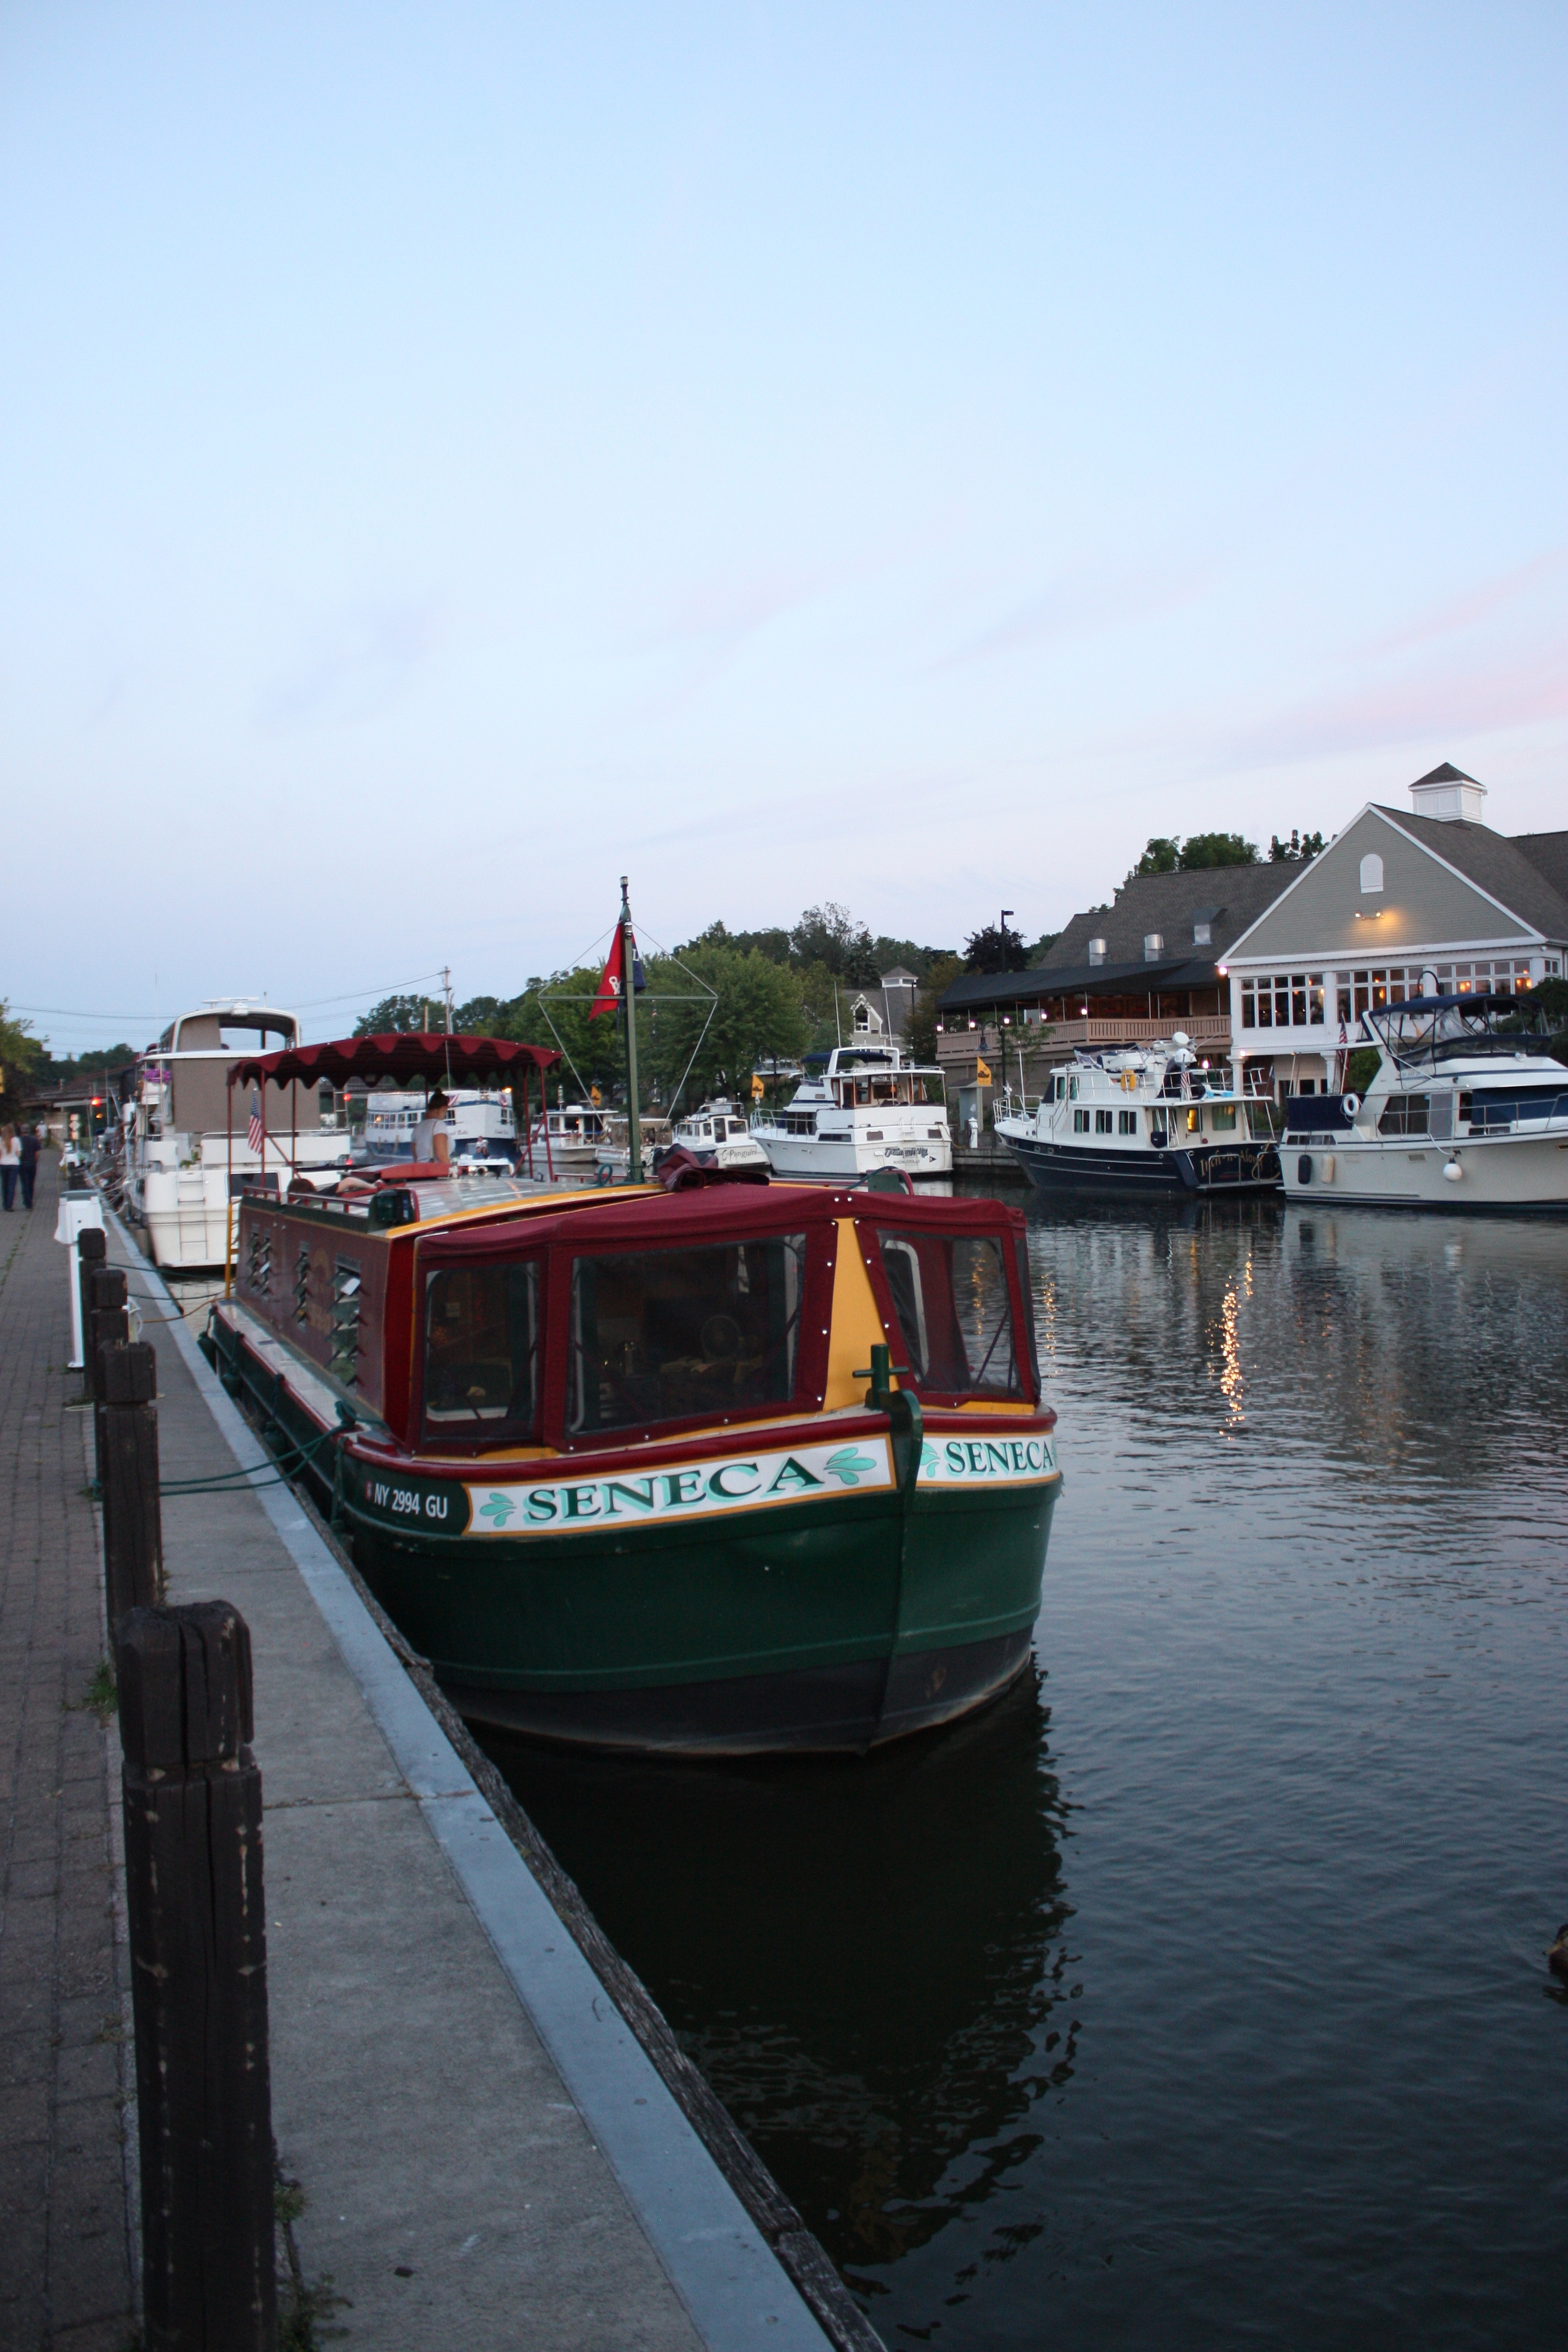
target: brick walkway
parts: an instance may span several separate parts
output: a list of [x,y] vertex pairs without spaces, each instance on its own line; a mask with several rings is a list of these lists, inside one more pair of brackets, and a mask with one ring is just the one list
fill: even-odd
[[116,1922],[117,1744],[83,1700],[105,1650],[96,1520],[86,1493],[83,1413],[67,1409],[80,1377],[65,1373],[69,1332],[65,1251],[54,1243],[59,1167],[52,1153],[40,1165],[36,1211],[0,1216],[0,2352],[121,2352],[134,2338],[123,2119],[131,2074],[123,1945]]

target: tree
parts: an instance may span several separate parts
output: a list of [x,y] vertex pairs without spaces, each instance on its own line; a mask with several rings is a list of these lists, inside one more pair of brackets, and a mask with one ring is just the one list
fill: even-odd
[[937,1059],[936,1025],[940,998],[965,969],[963,959],[953,953],[936,960],[929,969],[924,983],[913,1000],[905,1039],[906,1048],[917,1062],[932,1065]]
[[1049,949],[1055,945],[1062,934],[1058,932],[1043,934],[1028,950],[1028,968],[1042,962]]
[[1531,1002],[1540,1006],[1548,1028],[1552,1032],[1551,1050],[1555,1058],[1568,1065],[1568,979],[1556,977],[1543,980],[1531,992]]
[[394,995],[384,999],[360,1018],[353,1034],[356,1036],[416,1033],[426,1029],[432,1011],[441,1010],[440,1026],[444,1024],[444,1011],[436,1001],[405,995]]
[[[666,1002],[646,1003],[639,1013],[639,1061],[658,1083],[661,1100],[668,1108],[695,1052],[682,1108],[722,1087],[740,1100],[748,1097],[752,1073],[775,1059],[793,1062],[805,1048],[806,1034],[798,976],[759,950],[739,951],[731,944],[697,945],[679,961],[655,957],[648,963],[649,997]],[[717,1002],[710,1005],[701,995],[702,985],[714,991]]]
[[0,1118],[9,1122],[15,1119],[35,1084],[39,1048],[27,1023],[11,1018],[5,1000],[0,1000]]
[[857,922],[847,908],[833,901],[805,909],[790,934],[791,957],[798,967],[819,961],[844,984],[857,988],[874,982],[879,976],[873,942],[866,925]]
[[1210,832],[1185,837],[1150,837],[1143,854],[1127,877],[1128,881],[1147,875],[1251,865],[1260,862],[1258,847],[1237,833]]
[[1288,843],[1283,844],[1278,833],[1270,837],[1269,863],[1305,863],[1321,854],[1325,845],[1321,831],[1303,835],[1293,827]]
[[1008,925],[999,924],[978,930],[965,941],[964,966],[968,971],[984,973],[999,973],[1020,971],[1027,968],[1028,953],[1021,935]]

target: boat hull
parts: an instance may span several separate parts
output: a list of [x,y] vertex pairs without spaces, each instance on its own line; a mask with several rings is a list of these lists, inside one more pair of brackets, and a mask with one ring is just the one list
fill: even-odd
[[[1436,1209],[1450,1213],[1479,1210],[1561,1214],[1568,1211],[1568,1133],[1549,1135],[1460,1138],[1456,1143],[1335,1139],[1331,1144],[1288,1144],[1281,1149],[1285,1194],[1299,1204]],[[1444,1172],[1450,1164],[1461,1171],[1456,1181]]]
[[1272,1143],[1204,1146],[1188,1149],[1098,1150],[1089,1145],[1075,1147],[1004,1132],[1004,1139],[1033,1183],[1044,1192],[1092,1192],[1103,1194],[1179,1198],[1279,1191],[1280,1181],[1279,1158]]
[[952,1171],[952,1154],[950,1138],[900,1139],[874,1143],[858,1137],[851,1139],[794,1137],[764,1129],[757,1137],[773,1174],[783,1181],[851,1183],[881,1168],[900,1170],[917,1179],[950,1176]]
[[[964,1418],[963,1432],[929,1434],[913,1484],[906,1484],[886,1418],[857,1414],[850,1420],[722,1433],[709,1454],[614,1465],[581,1455],[527,1465],[431,1463],[348,1442],[330,1475],[322,1454],[315,1488],[352,1538],[354,1559],[374,1593],[467,1717],[482,1724],[594,1748],[689,1756],[864,1750],[967,1714],[1001,1692],[1027,1663],[1059,1478],[1047,1416]],[[212,1346],[226,1384],[257,1412],[274,1445],[319,1440],[329,1415],[275,1341],[247,1334],[247,1318],[228,1308],[215,1315]]]

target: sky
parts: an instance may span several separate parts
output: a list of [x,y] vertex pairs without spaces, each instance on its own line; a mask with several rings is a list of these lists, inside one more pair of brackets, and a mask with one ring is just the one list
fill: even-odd
[[990,0],[579,6],[0,0],[0,992],[62,1051],[130,1039],[210,996],[266,993],[330,1036],[385,990],[450,966],[456,994],[502,993],[589,952],[613,920],[623,871],[648,940],[780,923],[830,898],[886,936],[955,943],[1009,906],[1026,939],[1108,898],[1152,834],[1334,830],[1447,758],[1488,784],[1487,819],[1504,833],[1568,825],[1568,506],[1564,432],[1568,16],[1560,5],[1005,5]]

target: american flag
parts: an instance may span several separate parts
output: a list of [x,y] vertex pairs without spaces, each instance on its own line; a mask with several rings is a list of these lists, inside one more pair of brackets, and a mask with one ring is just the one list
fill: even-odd
[[247,1140],[250,1148],[260,1155],[263,1150],[265,1138],[262,1118],[260,1097],[258,1090],[253,1089],[250,1098],[247,1131]]
[[1342,1020],[1339,1025],[1339,1031],[1338,1043],[1341,1047],[1345,1047],[1348,1044],[1348,1038],[1346,1024]]

